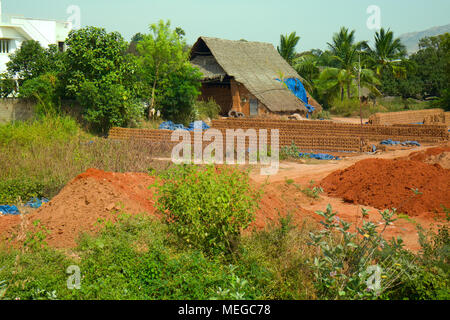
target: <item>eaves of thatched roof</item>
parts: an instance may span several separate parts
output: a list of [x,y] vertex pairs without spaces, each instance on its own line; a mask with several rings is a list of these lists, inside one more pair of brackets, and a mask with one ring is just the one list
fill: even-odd
[[[299,110],[305,110],[305,105],[280,82],[275,79],[282,77],[286,78],[293,77],[303,80],[297,73],[279,54],[272,44],[258,42],[236,41],[205,37],[200,37],[192,49],[191,54],[191,63],[198,66],[206,79],[211,79],[221,77],[224,71],[228,76],[233,77],[236,81],[241,83],[262,103],[273,112],[289,112]],[[309,101],[311,105],[319,106],[319,104],[308,94]],[[214,56],[214,60],[210,59]]]

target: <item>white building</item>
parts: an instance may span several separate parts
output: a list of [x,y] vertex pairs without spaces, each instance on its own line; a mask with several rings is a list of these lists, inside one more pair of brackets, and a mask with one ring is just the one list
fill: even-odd
[[0,73],[6,72],[6,64],[9,60],[9,55],[19,48],[24,41],[31,40],[37,40],[45,49],[51,44],[57,44],[62,52],[65,48],[65,42],[69,33],[72,28],[72,23],[63,21],[48,20],[28,18],[18,16],[2,15],[1,6],[1,0],[0,1]]

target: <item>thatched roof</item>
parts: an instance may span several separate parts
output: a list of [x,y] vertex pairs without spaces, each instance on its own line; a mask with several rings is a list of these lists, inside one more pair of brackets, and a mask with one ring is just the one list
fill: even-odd
[[198,67],[203,75],[203,79],[207,80],[222,79],[227,75],[223,68],[219,65],[214,57],[210,55],[206,56],[201,56],[199,55],[194,58],[191,61],[192,64]]
[[[238,82],[242,83],[254,96],[270,110],[274,112],[287,112],[306,109],[301,101],[276,79],[282,77],[294,77],[304,81],[297,73],[279,54],[272,44],[257,42],[237,41],[225,40],[216,38],[200,37],[191,50],[191,63],[199,67],[206,79],[212,79],[222,76],[221,68],[228,76],[233,77]],[[309,102],[311,105],[321,107],[308,93]],[[215,66],[211,59],[211,55],[213,57],[220,69]]]

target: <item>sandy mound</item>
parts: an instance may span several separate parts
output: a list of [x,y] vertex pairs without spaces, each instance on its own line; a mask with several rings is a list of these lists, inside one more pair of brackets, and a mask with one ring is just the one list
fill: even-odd
[[440,164],[443,168],[450,169],[450,146],[446,146],[444,147],[440,147],[430,148],[424,151],[414,152],[409,155],[406,159],[414,161],[419,161],[424,162],[430,164]]
[[[155,180],[147,174],[141,173],[111,173],[89,168],[88,171],[78,176],[66,185],[61,192],[48,203],[32,214],[25,216],[29,227],[33,221],[38,220],[51,232],[46,241],[52,247],[60,248],[75,247],[79,232],[94,232],[99,230],[98,219],[114,220],[113,212],[122,212],[130,214],[147,213],[153,214],[155,210],[151,199],[152,193],[148,188]],[[6,231],[14,221],[21,222],[19,217],[1,217],[0,224],[5,226]]]
[[[342,198],[347,202],[371,206],[379,209],[396,208],[401,212],[412,216],[437,212],[443,213],[442,204],[450,208],[450,170],[445,169],[438,165],[431,165],[417,161],[401,160],[368,159],[363,160],[344,170],[339,170],[331,174],[321,181],[321,185],[330,195]],[[411,189],[417,189],[422,193],[416,196]]]

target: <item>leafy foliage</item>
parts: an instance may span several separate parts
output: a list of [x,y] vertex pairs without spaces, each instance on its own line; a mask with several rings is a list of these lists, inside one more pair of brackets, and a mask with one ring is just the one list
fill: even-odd
[[210,100],[204,101],[199,101],[195,102],[193,109],[193,112],[191,120],[193,121],[200,120],[205,120],[210,119],[210,120],[218,118],[221,110],[221,107],[215,102],[213,98],[208,99]]
[[47,73],[59,71],[61,66],[61,56],[55,44],[46,49],[42,47],[38,41],[33,40],[29,40],[23,42],[20,48],[10,55],[10,61],[6,64],[8,72],[11,77],[17,76],[22,82],[39,76]]
[[66,53],[65,58],[67,68],[64,77],[67,93],[70,96],[76,97],[82,106],[85,119],[92,125],[95,130],[105,133],[113,126],[132,126],[143,114],[143,105],[139,103],[139,85],[134,78],[137,66],[134,57],[126,54],[127,44],[119,33],[107,33],[103,28],[87,27],[70,33],[67,42],[68,49]]
[[231,253],[237,244],[241,230],[246,229],[254,219],[253,213],[256,208],[259,195],[249,184],[248,175],[236,170],[225,167],[217,168],[210,166],[203,168],[187,165],[170,169],[162,175],[156,185],[157,208],[164,216],[170,230],[174,233],[188,245],[200,249],[207,254],[224,254]]
[[36,102],[35,111],[37,115],[50,115],[54,116],[60,113],[59,93],[61,89],[61,83],[56,74],[47,73],[31,79],[26,80],[23,84],[21,88],[19,97],[32,99]]
[[198,70],[189,63],[189,52],[185,51],[186,43],[182,38],[183,34],[178,30],[171,30],[169,21],[165,23],[161,20],[158,24],[154,24],[150,25],[150,33],[143,36],[143,40],[138,43],[137,48],[139,55],[139,76],[145,85],[147,92],[151,92],[151,95],[145,97],[149,102],[149,119],[151,109],[160,110],[163,118],[177,122],[187,123],[191,114],[194,103],[199,93],[201,74]]
[[296,53],[295,49],[300,39],[300,37],[296,35],[296,32],[292,32],[291,34],[281,35],[280,38],[280,44],[277,48],[278,51],[281,56],[290,64],[292,64],[295,57]]

